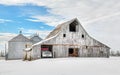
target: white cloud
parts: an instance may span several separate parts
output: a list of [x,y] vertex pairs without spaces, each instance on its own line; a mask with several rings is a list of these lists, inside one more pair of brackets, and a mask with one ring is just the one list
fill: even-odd
[[46,27],[40,26],[41,29],[44,29]]
[[[37,33],[37,35],[38,33],[40,37],[44,39],[51,31],[49,30],[43,30],[31,29],[19,28],[18,29],[23,32],[21,33],[28,37],[30,37],[32,35]],[[40,27],[43,28],[45,27]]]
[[0,33],[0,36],[15,36],[17,34],[9,33]]
[[43,5],[43,3],[41,2],[38,1],[40,0],[0,0],[0,4],[7,5],[16,5],[16,6],[20,5],[23,6],[21,5],[31,4],[35,4],[39,3],[39,5]]
[[53,16],[46,16],[34,15],[36,16],[32,16],[28,19],[26,19],[26,20],[34,22],[42,22],[50,26],[55,26],[63,22],[65,22],[66,19],[62,18],[63,17]]
[[39,34],[40,37],[44,39],[50,32],[51,31],[46,30],[42,30],[30,29],[25,29],[24,31],[23,29],[23,33],[26,35],[30,35],[29,36],[32,34],[36,34],[35,33]]
[[16,34],[10,33],[0,33],[0,50],[4,50],[5,48],[5,43],[7,45],[9,40],[13,38],[15,35],[16,37]]
[[10,0],[12,1],[8,0],[1,0],[0,3],[0,4],[9,5],[15,5],[23,3],[25,3],[25,0],[21,0],[21,3],[20,0]]
[[0,19],[0,23],[12,22],[12,20],[2,19]]
[[86,21],[85,23],[89,23],[87,24],[92,23],[93,23],[97,21],[107,20],[111,18],[116,16],[120,16],[120,12],[116,12],[112,14],[111,14],[98,17],[91,20]]

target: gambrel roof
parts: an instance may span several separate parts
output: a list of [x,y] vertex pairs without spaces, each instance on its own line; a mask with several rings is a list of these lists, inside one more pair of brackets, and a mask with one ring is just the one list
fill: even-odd
[[18,35],[10,40],[9,42],[30,42],[30,40],[26,37],[21,34]]
[[82,26],[78,20],[79,19],[75,18],[71,20],[63,23],[57,26],[53,31],[49,33],[47,37],[42,41],[35,44],[33,46],[40,44],[44,42],[52,39],[56,37],[58,37],[56,36],[60,33],[62,26],[67,24],[68,25],[72,23],[73,21],[77,21],[86,34],[91,38],[97,42],[99,42],[100,47],[101,46],[111,48],[106,45],[91,37]]

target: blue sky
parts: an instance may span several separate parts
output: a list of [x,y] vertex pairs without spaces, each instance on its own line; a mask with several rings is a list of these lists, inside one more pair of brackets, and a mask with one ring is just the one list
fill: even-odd
[[29,5],[19,6],[10,6],[0,5],[0,17],[1,19],[8,20],[8,21],[3,22],[5,23],[0,23],[1,24],[0,27],[0,32],[14,33],[18,33],[20,31],[18,30],[26,29],[30,29],[45,30],[51,30],[55,27],[52,26],[49,26],[42,22],[34,22],[26,20],[27,19],[31,17],[29,16],[38,15],[46,15],[50,14],[46,11],[49,10],[45,7],[42,7],[41,5],[41,7]]
[[4,49],[4,46],[10,39],[19,34],[19,31],[22,30],[22,31],[25,36],[29,36],[35,33],[38,33],[40,37],[44,38],[48,33],[54,29],[57,25],[74,18],[78,18],[78,19],[87,32],[94,38],[103,43],[111,47],[112,50],[120,50],[120,45],[119,47],[120,41],[120,28],[120,1],[118,0],[0,0],[0,49]]

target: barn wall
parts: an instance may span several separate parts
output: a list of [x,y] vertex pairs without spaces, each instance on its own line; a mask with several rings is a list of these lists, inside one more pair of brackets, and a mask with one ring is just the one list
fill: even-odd
[[32,57],[33,59],[37,59],[41,58],[41,45],[37,45],[33,47],[32,50]]
[[[109,49],[108,48],[104,48],[103,46],[103,48],[101,47],[97,48],[99,47],[92,47],[87,49],[84,47],[83,47],[75,46],[77,47],[73,46],[53,46],[54,54],[55,54],[55,58],[66,57],[68,57],[68,49],[71,48],[78,48],[79,50],[78,55],[79,53],[79,57],[108,57],[109,55]],[[103,51],[103,54],[100,54],[101,51]]]
[[68,47],[66,46],[53,46],[54,57],[57,58],[59,58],[62,57],[60,58],[64,57],[68,57]]

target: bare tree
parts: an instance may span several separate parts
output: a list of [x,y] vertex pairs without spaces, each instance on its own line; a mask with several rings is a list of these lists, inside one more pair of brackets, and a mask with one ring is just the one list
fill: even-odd
[[110,54],[111,56],[115,56],[115,51],[111,51]]
[[120,51],[117,51],[116,54],[116,56],[120,56]]

